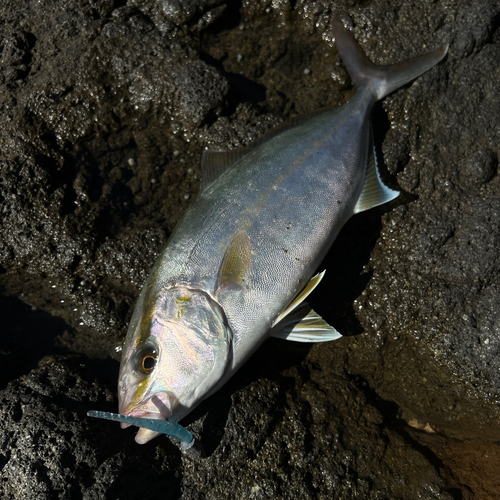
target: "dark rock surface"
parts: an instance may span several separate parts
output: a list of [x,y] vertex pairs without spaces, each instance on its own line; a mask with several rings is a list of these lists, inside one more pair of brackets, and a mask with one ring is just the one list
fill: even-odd
[[[0,362],[0,497],[5,499],[98,498],[215,498],[371,498],[375,499],[500,498],[500,283],[500,182],[498,172],[500,133],[500,1],[385,2],[167,0],[21,1],[0,6]],[[333,344],[304,348],[269,340],[233,380],[186,419],[186,424],[203,441],[209,458],[195,462],[162,437],[142,447],[134,443],[132,430],[85,417],[89,409],[115,411],[119,351],[135,299],[167,237],[199,189],[199,158],[204,147],[223,149],[244,146],[286,118],[348,101],[353,91],[332,40],[329,21],[337,10],[350,12],[356,37],[374,63],[389,64],[449,42],[451,51],[443,63],[382,102],[374,112],[375,136],[384,158],[387,182],[404,193],[391,204],[356,216],[345,227],[324,264],[329,271],[313,301],[315,309],[347,336]]]

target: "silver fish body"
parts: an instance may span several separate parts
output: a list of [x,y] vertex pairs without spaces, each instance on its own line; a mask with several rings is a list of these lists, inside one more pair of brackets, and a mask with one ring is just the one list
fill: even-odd
[[[216,179],[203,189],[173,233],[154,267],[137,303],[123,350],[119,384],[120,414],[178,421],[193,409],[198,403],[220,388],[280,324],[284,311],[309,281],[342,227],[354,213],[394,198],[397,194],[381,185],[375,175],[368,183],[371,148],[369,115],[374,102],[433,66],[445,56],[446,49],[442,48],[411,61],[388,67],[377,67],[368,60],[347,30],[335,23],[337,45],[357,89],[356,95],[342,107],[317,113],[275,133],[226,165]],[[142,428],[135,439],[141,444],[158,434]]]

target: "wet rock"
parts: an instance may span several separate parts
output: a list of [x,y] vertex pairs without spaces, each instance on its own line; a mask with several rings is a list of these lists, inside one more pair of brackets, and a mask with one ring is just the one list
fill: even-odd
[[491,443],[473,443],[443,439],[442,436],[424,433],[418,433],[417,439],[424,445],[434,449],[438,458],[442,460],[441,473],[452,487],[454,491],[461,491],[465,500],[478,498],[497,498],[500,494],[500,483],[498,479],[500,471],[500,456],[498,446]]
[[[151,495],[169,498],[467,498],[499,495],[496,482],[483,480],[481,470],[498,471],[499,322],[499,178],[497,174],[500,142],[498,2],[381,2],[359,3],[263,1],[248,2],[190,1],[75,2],[46,0],[2,5],[0,33],[0,272],[2,325],[0,344],[1,377],[0,494],[3,498],[133,498],[143,495],[143,483]],[[346,102],[354,92],[333,43],[329,22],[336,9],[349,11],[356,37],[372,60],[384,65],[450,42],[450,54],[443,63],[386,99],[374,114],[375,137],[381,144],[388,183],[405,191],[393,204],[352,218],[324,263],[329,271],[313,303],[321,314],[350,337],[306,352],[281,351],[283,343],[268,343],[226,387],[200,407],[185,423],[204,442],[209,458],[195,463],[164,438],[139,448],[133,440],[133,431],[85,418],[87,409],[116,410],[117,358],[135,299],[167,237],[199,189],[199,159],[203,148],[228,149],[247,144],[289,117]]]
[[497,174],[498,160],[495,152],[488,148],[482,148],[469,158],[460,172],[461,176],[464,180],[463,184],[467,185],[467,182],[482,185],[480,184],[485,184],[491,180]]
[[177,89],[182,89],[181,94],[178,100],[179,104],[179,114],[189,123],[198,126],[205,120],[210,120],[212,114],[215,116],[220,113],[224,98],[229,89],[227,83],[215,69],[200,61],[196,61],[181,68],[173,83]]
[[[106,362],[90,367],[85,356],[69,356],[44,359],[39,368],[11,383],[0,394],[0,409],[3,425],[0,447],[2,455],[0,492],[5,499],[30,498],[91,498],[113,496],[119,498],[134,498],[144,490],[144,480],[148,485],[148,494],[172,498],[292,497],[297,498],[397,498],[452,499],[444,490],[444,484],[426,457],[412,447],[412,443],[393,419],[392,426],[382,431],[383,441],[373,442],[385,420],[377,406],[384,404],[373,395],[365,395],[362,381],[339,376],[334,369],[325,374],[317,365],[305,364],[300,370],[279,365],[283,376],[272,361],[281,349],[279,342],[256,354],[261,370],[245,368],[239,381],[232,382],[215,396],[211,404],[200,407],[190,429],[203,440],[209,458],[194,462],[166,439],[157,439],[143,448],[134,444],[132,430],[122,431],[118,425],[86,418],[86,412],[97,407],[111,411],[115,405],[114,378],[117,374],[117,363]],[[324,386],[325,375],[330,382]]]
[[[391,123],[383,149],[393,171],[404,169],[397,177],[404,189],[419,196],[418,200],[385,215],[379,241],[372,252],[370,267],[373,277],[358,301],[359,317],[363,325],[381,332],[381,340],[372,342],[386,365],[392,367],[376,384],[383,394],[416,413],[421,418],[430,418],[444,432],[463,438],[497,440],[499,435],[498,412],[495,402],[500,390],[500,366],[496,360],[496,347],[489,343],[499,336],[495,333],[494,292],[498,277],[498,195],[497,161],[500,114],[497,88],[492,86],[491,76],[479,69],[492,65],[498,54],[499,43],[483,44],[494,35],[491,31],[477,43],[481,48],[473,63],[470,57],[449,55],[451,67],[441,66],[433,73],[413,84],[406,94],[396,93],[385,101]],[[467,17],[471,36],[493,24],[499,6],[492,3],[484,6],[478,19],[477,4],[463,4],[461,9],[469,9]],[[447,390],[437,390],[439,374],[444,368],[448,378],[456,380]],[[434,105],[421,107],[432,77],[438,94],[430,98]],[[363,356],[356,364],[365,376],[374,369]],[[425,378],[425,389],[418,405],[415,397]],[[428,139],[424,138],[423,123],[428,123]],[[448,81],[445,92],[438,92],[443,81]],[[485,311],[485,299],[494,309]],[[400,374],[397,381],[392,376],[397,370]],[[405,383],[401,384],[402,372]]]
[[[111,432],[109,427],[98,425],[86,417],[86,412],[96,407],[113,409],[116,403],[113,379],[117,376],[117,363],[102,363],[98,368],[84,356],[68,357],[45,358],[38,369],[17,380],[0,392],[0,409],[3,425],[0,446],[2,453],[0,494],[4,499],[33,498],[42,499],[95,498],[110,495],[121,498],[139,497],[145,486],[136,480],[138,474],[147,481],[150,493],[158,495],[164,487],[162,483],[170,474],[169,491],[174,495],[176,480],[169,472],[169,466],[162,466],[165,457],[160,451],[153,460],[139,457],[146,449],[124,447],[120,434]],[[162,479],[157,470],[158,466],[165,475]],[[127,456],[127,450],[133,454],[131,462]]]
[[195,30],[205,28],[220,17],[227,6],[221,0],[132,0],[129,4],[137,7],[152,19],[160,32],[174,32],[176,27],[181,28],[189,27]]
[[[464,2],[458,9],[455,15],[455,20],[457,29],[451,41],[450,51],[458,57],[463,58],[468,56],[474,51],[479,51],[491,38],[497,28],[495,24],[495,19],[498,14],[498,6],[493,2],[482,1],[478,2]],[[467,29],[460,29],[465,26],[467,26]]]

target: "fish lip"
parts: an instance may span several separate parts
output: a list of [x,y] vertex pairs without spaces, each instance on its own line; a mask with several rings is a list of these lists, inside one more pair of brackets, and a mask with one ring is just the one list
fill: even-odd
[[[140,418],[148,418],[158,420],[167,420],[167,417],[161,413],[157,412],[152,412],[148,410],[134,410],[134,409],[130,411],[122,414],[128,416]],[[123,422],[120,424],[122,429],[128,428],[132,425],[127,423]]]
[[166,416],[159,412],[153,412],[146,410],[139,410],[137,411],[132,411],[127,413],[127,416],[129,416],[141,418],[148,418],[162,420],[166,420]]
[[[170,419],[173,413],[173,399],[176,400],[171,393],[164,392],[159,393],[155,393],[143,402],[130,408],[120,408],[120,414],[127,416],[142,418],[149,418],[159,420],[166,420]],[[132,424],[125,423],[121,423],[121,428],[124,429],[130,426]]]

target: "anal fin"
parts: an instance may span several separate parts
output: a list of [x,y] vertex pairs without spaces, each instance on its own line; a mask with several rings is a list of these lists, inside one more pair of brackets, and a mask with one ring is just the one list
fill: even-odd
[[[395,199],[400,193],[384,185],[380,177],[376,149],[370,137],[371,148],[371,152],[368,161],[366,177],[365,183],[361,194],[354,209],[354,213],[358,213],[380,205]],[[370,131],[370,136],[373,134]]]

